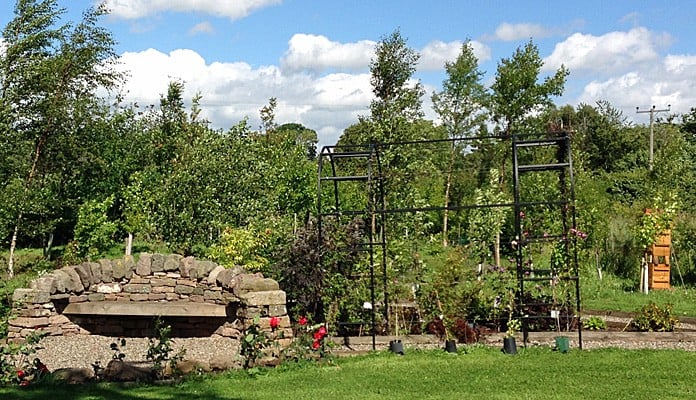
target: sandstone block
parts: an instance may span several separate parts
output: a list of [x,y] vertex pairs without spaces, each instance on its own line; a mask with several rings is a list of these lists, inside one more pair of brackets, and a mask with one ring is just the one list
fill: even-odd
[[86,262],[75,267],[75,270],[79,276],[83,286],[87,288],[94,283],[99,282],[94,280],[90,266]]
[[127,293],[150,293],[152,289],[150,285],[144,284],[134,284],[130,283],[125,285],[124,284],[123,290]]
[[149,293],[148,296],[147,300],[150,301],[157,301],[164,300],[166,299],[166,295],[163,293]]
[[278,317],[280,316],[287,315],[287,309],[286,305],[270,305],[268,308],[268,315],[272,317]]
[[226,270],[225,269],[225,268],[219,265],[218,265],[210,272],[207,278],[207,283],[211,285],[212,285],[216,284],[216,280],[219,273]]
[[156,253],[151,255],[151,268],[152,272],[164,272],[164,266],[165,256],[162,254]]
[[34,329],[40,327],[47,326],[49,323],[49,317],[40,317],[36,318],[26,317],[18,317],[9,320],[9,325],[18,327],[23,328],[27,328]]
[[197,271],[196,279],[201,279],[207,277],[217,265],[213,262],[208,260],[198,260],[194,263],[194,267]]
[[222,300],[222,295],[220,291],[205,290],[203,294],[205,300],[208,301]]
[[228,288],[232,287],[234,285],[233,281],[234,281],[240,276],[246,272],[240,267],[235,267],[231,269],[226,269],[218,273],[216,277],[216,282],[219,286],[223,287]]
[[71,321],[65,315],[59,314],[60,315],[56,315],[49,317],[48,321],[50,325],[59,325],[71,323]]
[[176,281],[176,285],[181,285],[195,287],[197,286],[197,282],[193,280],[187,279],[179,279],[177,280]]
[[195,259],[194,257],[185,257],[181,259],[180,264],[180,268],[179,270],[181,277],[188,278],[197,278],[191,276],[190,273],[194,265]]
[[194,290],[194,288],[190,286],[182,285],[177,285],[174,289],[174,293],[181,294],[192,294]]
[[103,293],[91,293],[87,295],[88,301],[93,302],[104,301],[105,299],[105,294]]
[[162,278],[154,278],[150,280],[151,285],[154,287],[175,287],[177,284],[177,280],[171,278],[167,278],[166,277]]
[[37,304],[46,303],[50,302],[50,292],[35,289],[17,288],[13,293],[12,298],[13,302],[24,303]]
[[[115,278],[112,264],[110,260],[106,259],[100,259],[99,264],[101,268],[102,282],[112,282]],[[120,277],[115,279],[122,279]]]
[[56,270],[52,272],[53,278],[54,276],[53,282],[52,280],[53,285],[51,289],[51,293],[64,293],[68,292],[68,287],[71,286],[70,280],[71,280],[70,276],[64,271],[60,270]]
[[286,305],[286,293],[281,290],[273,290],[275,291],[252,292],[239,296],[247,305],[252,306],[277,305]]
[[75,296],[77,295],[73,295],[69,297],[68,302],[71,303],[79,303],[86,302],[88,301],[88,297],[87,295],[83,295]]
[[94,284],[104,281],[103,277],[102,276],[102,269],[100,264],[99,263],[91,262],[87,262],[89,263],[84,263],[89,267],[93,282]]
[[175,254],[170,254],[165,258],[163,266],[163,271],[166,272],[179,271],[180,265],[180,261],[183,257],[181,255]]
[[124,279],[130,279],[133,274],[133,270],[130,265],[120,258],[116,260],[112,260],[111,264],[113,269],[113,276],[115,280]]
[[120,293],[122,290],[121,285],[117,283],[104,283],[98,285],[96,291],[99,293],[109,294]]
[[49,274],[36,279],[31,281],[29,285],[31,289],[39,290],[40,291],[47,292],[50,294],[56,293],[50,291],[56,287],[53,282],[54,276]]
[[39,308],[35,308],[33,309],[22,309],[20,312],[20,316],[25,317],[33,317],[31,318],[40,317],[50,317],[52,313],[52,311],[47,309]]
[[135,271],[137,275],[144,276],[151,275],[152,271],[151,265],[152,261],[152,256],[148,253],[141,253],[139,257],[138,261],[136,265]]
[[76,271],[74,266],[69,266],[60,269],[65,272],[70,278],[69,285],[67,289],[72,292],[79,293],[84,292],[85,288],[82,283],[82,281],[79,275]]
[[242,295],[251,292],[276,291],[279,290],[279,285],[275,280],[264,278],[256,274],[243,274],[238,276],[229,283],[229,287],[236,295]]
[[143,293],[133,293],[135,294],[131,294],[130,297],[131,301],[137,301],[139,302],[144,301],[148,301],[149,297],[149,294]]
[[54,370],[52,373],[52,378],[58,381],[64,382],[68,384],[82,384],[87,383],[93,379],[94,375],[93,370],[86,368],[63,368]]

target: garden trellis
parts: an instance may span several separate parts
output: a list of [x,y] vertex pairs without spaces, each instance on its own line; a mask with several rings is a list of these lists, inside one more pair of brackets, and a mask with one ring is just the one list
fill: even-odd
[[[485,216],[476,220],[483,225],[493,224],[495,229],[478,229],[476,234],[483,238],[483,250],[493,248],[496,265],[500,263],[499,253],[501,249],[511,256],[511,267],[516,269],[517,284],[510,318],[521,318],[525,344],[529,331],[551,326],[560,330],[559,324],[565,324],[565,330],[577,330],[579,346],[582,347],[582,327],[579,321],[581,306],[577,258],[578,230],[576,226],[573,172],[569,132],[552,132],[543,134],[471,137],[352,145],[323,146],[318,159],[317,213],[320,247],[325,243],[323,227],[326,223],[361,217],[364,222],[365,241],[359,245],[359,251],[365,252],[368,265],[366,276],[348,277],[355,280],[364,279],[369,289],[369,299],[365,299],[364,306],[369,322],[374,349],[379,327],[388,334],[391,302],[388,283],[397,278],[389,272],[389,247],[395,240],[429,227],[442,212],[467,213],[468,218]],[[486,194],[482,189],[473,195],[474,188],[461,189],[472,191],[466,200],[456,189],[446,196],[442,195],[451,178],[453,157],[447,160],[447,156],[457,153],[466,167],[460,176],[497,176],[499,193]],[[547,266],[533,265],[541,253],[551,248],[553,253]],[[493,220],[502,218],[514,221],[510,230],[501,228],[503,224]],[[369,324],[365,320],[352,321],[346,320],[339,324]],[[553,296],[532,296],[540,288]],[[420,181],[418,190],[403,188]],[[453,231],[461,238],[461,227]],[[402,221],[397,232],[395,220]],[[411,160],[405,168],[403,159]],[[325,267],[323,257],[319,268]],[[495,234],[494,240],[486,236]]]

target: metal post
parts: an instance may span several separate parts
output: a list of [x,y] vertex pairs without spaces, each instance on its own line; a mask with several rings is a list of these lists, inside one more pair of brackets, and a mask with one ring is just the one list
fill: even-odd
[[649,110],[639,110],[639,107],[636,107],[636,113],[649,113],[649,128],[650,132],[649,143],[649,170],[652,171],[653,169],[653,157],[654,149],[653,151],[654,143],[654,127],[653,129],[654,121],[654,115],[660,112],[668,112],[672,109],[670,104],[667,109],[657,109],[654,104]]

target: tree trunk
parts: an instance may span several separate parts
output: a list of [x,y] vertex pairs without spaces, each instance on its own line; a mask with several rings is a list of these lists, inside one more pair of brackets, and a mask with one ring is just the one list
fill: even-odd
[[129,232],[128,235],[127,240],[126,238],[125,255],[127,256],[132,254],[133,234]]
[[48,260],[52,259],[51,258],[51,253],[54,236],[53,232],[50,232],[48,240],[44,249],[44,257]]
[[455,147],[453,142],[451,147],[447,178],[446,183],[446,188],[444,202],[445,207],[443,217],[443,247],[448,247],[448,211],[451,182],[453,170],[454,154]]
[[[13,232],[10,247],[8,266],[8,275],[10,279],[14,276],[14,255],[16,248],[19,228],[23,215],[22,209],[20,203],[20,209]],[[35,176],[43,145],[47,138],[47,133],[44,131],[36,145],[33,162],[24,187],[25,193],[28,191],[32,181]]]
[[10,246],[8,265],[8,276],[10,279],[14,277],[14,255],[16,248],[19,226],[22,216],[21,212],[17,219],[17,221],[13,233]]
[[494,246],[494,262],[496,266],[496,267],[500,267],[501,263],[500,262],[500,232],[497,232],[496,235]]

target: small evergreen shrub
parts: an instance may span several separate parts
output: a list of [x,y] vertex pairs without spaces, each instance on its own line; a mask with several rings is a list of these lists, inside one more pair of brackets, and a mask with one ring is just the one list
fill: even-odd
[[671,332],[679,322],[678,318],[674,316],[671,304],[667,303],[662,308],[652,301],[650,301],[647,305],[643,306],[636,317],[634,318],[632,323],[635,328],[640,331],[646,331]]

